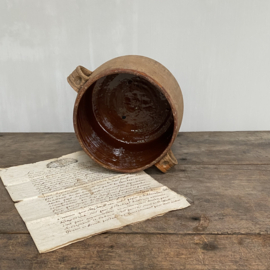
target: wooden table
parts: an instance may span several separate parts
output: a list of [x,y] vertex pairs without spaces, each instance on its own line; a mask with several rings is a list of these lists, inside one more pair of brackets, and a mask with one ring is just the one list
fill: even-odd
[[[270,132],[209,132],[205,133],[179,133],[173,149],[179,164],[165,175],[153,167],[145,171],[158,181],[175,191],[186,196],[192,204],[189,208],[168,213],[163,216],[96,236],[49,253],[39,254],[23,222],[2,183],[0,185],[0,269],[163,269],[244,269],[270,269],[270,146]],[[0,168],[40,161],[61,156],[81,149],[73,133],[34,134],[13,134],[1,133],[0,138]]]

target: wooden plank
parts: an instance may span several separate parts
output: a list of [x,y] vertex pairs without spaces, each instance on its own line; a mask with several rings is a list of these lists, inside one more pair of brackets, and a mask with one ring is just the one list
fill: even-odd
[[[115,231],[93,237],[83,241],[47,254],[38,254],[34,244],[4,187],[0,183],[0,233],[0,269],[146,269],[265,269],[270,269],[269,253],[270,245],[269,227],[270,221],[269,207],[270,203],[269,195],[270,167],[270,132],[238,132],[226,133],[180,133],[173,147],[179,164],[165,175],[153,167],[147,170],[150,175],[173,190],[188,197],[192,205],[187,209],[171,212],[165,215]],[[0,147],[2,155],[0,162],[0,168],[29,163],[56,157],[76,151],[81,149],[74,134],[70,133],[52,134],[10,134],[2,133],[0,137]]]
[[[165,176],[152,168],[148,171],[153,178],[180,194],[185,195],[192,203],[191,207],[182,210],[169,213],[159,220],[154,220],[148,221],[143,225],[145,231],[157,230],[177,233],[206,233],[215,234],[256,233],[260,234],[269,233],[270,229],[270,200],[269,196],[270,192],[270,165],[265,165],[255,166],[239,165],[235,166],[227,165],[210,166],[178,165]],[[131,229],[139,232],[139,224],[135,224]],[[131,226],[123,229],[131,228]]]
[[[270,132],[265,131],[263,132],[196,132],[179,133],[172,148],[180,164],[185,165],[195,164],[199,165],[232,164],[270,164]],[[0,146],[2,157],[0,160],[0,168],[2,168],[29,163],[40,161],[61,156],[81,149],[74,133],[0,133]]]
[[263,270],[269,269],[270,265],[270,235],[179,235],[169,234],[165,235],[149,234],[102,234],[71,245],[49,253],[42,254],[38,254],[30,235],[0,235],[0,270],[47,269],[117,269],[174,269],[197,270],[206,269],[229,270],[246,270],[250,269]]
[[28,231],[24,223],[16,209],[13,202],[10,197],[1,180],[0,181],[0,233],[27,233],[28,235]]
[[[270,166],[266,165],[239,165],[235,166],[227,165],[211,165],[207,166],[187,165],[178,165],[165,175],[161,173],[153,167],[147,171],[153,178],[175,191],[188,197],[192,205],[186,209],[171,212],[159,217],[140,223],[125,227],[117,231],[125,233],[159,233],[196,234],[242,234],[247,233],[264,234],[270,232],[270,200],[269,196],[270,192]],[[24,223],[20,218],[3,185],[1,183],[0,188],[1,205],[0,203],[0,232],[4,233],[11,232],[16,233],[18,232],[27,233]]]
[[74,133],[0,133],[0,147],[1,151],[0,168],[3,168],[25,164],[32,163],[39,161],[60,157],[60,156],[82,150],[78,142]]
[[178,137],[173,145],[172,149],[176,156],[180,164],[212,165],[223,164],[270,164],[270,131],[255,131],[250,132],[195,132],[179,133]]

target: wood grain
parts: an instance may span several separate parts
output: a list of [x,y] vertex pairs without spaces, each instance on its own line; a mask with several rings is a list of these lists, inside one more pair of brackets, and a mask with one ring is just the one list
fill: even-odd
[[[270,164],[270,132],[196,132],[179,133],[173,145],[173,151],[180,165],[193,165],[243,164],[256,164],[260,165],[265,164]],[[70,153],[81,150],[81,148],[74,133],[0,133],[0,152],[1,150],[0,168],[2,168],[35,162],[58,157]]]
[[68,269],[72,270],[87,269],[156,269],[174,269],[197,270],[201,269],[232,270],[247,270],[251,269],[262,270],[270,269],[270,235],[234,235],[230,236],[226,235],[188,235],[144,234],[102,234],[54,251],[49,253],[39,254],[30,236],[28,235],[0,235],[0,254],[1,270],[48,269]]
[[1,150],[0,168],[3,168],[25,164],[32,163],[39,161],[60,157],[60,156],[82,150],[78,142],[74,133],[8,133],[0,133],[0,152]]
[[[172,151],[180,163],[165,174],[152,167],[146,170],[153,178],[177,192],[186,196],[192,204],[189,208],[168,213],[163,216],[132,225],[94,237],[47,254],[39,254],[26,228],[2,183],[0,185],[0,269],[196,269],[270,269],[270,235],[270,132],[215,132],[211,133],[179,133]],[[0,136],[0,147],[1,151],[0,168],[41,161],[77,151],[81,149],[73,133],[54,134],[2,134]]]
[[254,164],[270,164],[270,132],[268,131],[260,132],[195,132],[179,133],[177,139],[173,145],[172,149],[180,164],[192,165],[190,164],[205,165],[216,165],[223,164],[221,165]]

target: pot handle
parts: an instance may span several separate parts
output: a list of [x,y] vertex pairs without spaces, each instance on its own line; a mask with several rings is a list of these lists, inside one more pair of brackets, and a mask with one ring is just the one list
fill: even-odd
[[178,162],[173,153],[170,149],[167,154],[157,163],[155,165],[161,172],[165,173],[169,170],[175,165],[179,163]]
[[82,66],[78,66],[67,78],[67,80],[71,87],[78,93],[81,88],[90,77],[90,75],[93,73],[87,69],[86,68]]

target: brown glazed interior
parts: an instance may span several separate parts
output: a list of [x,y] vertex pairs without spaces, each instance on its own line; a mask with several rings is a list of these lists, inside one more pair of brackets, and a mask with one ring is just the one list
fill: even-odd
[[141,76],[127,73],[117,73],[102,77],[92,84],[84,93],[79,102],[76,116],[77,128],[77,135],[87,152],[99,163],[108,168],[119,171],[128,172],[144,167],[156,160],[165,150],[171,142],[174,129],[174,121],[171,107],[161,90]]

